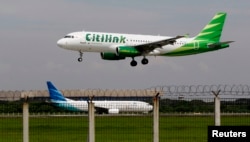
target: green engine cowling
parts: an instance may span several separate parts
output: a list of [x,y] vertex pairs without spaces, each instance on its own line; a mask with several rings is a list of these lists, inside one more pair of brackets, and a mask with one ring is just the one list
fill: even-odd
[[115,50],[116,53],[102,52],[101,55],[102,59],[107,60],[122,60],[126,58],[127,57],[133,57],[141,55],[141,52],[136,49],[135,47],[131,46],[119,46],[121,47],[117,47]]
[[101,54],[101,58],[104,60],[122,60],[126,58],[126,57],[118,55],[115,53],[104,53],[102,52]]
[[136,49],[135,47],[131,46],[121,46],[117,48],[116,51],[117,55],[127,57],[133,57],[141,55],[141,52]]

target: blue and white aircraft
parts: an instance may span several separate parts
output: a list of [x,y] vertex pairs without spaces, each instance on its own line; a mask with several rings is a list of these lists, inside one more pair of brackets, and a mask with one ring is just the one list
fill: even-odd
[[[115,101],[105,100],[103,101],[93,101],[95,108],[96,112],[98,113],[102,113],[117,114],[120,112],[132,112],[147,113],[153,109],[153,106],[148,103],[140,101]],[[88,110],[88,102],[86,101],[78,101],[69,99],[64,97],[62,93],[51,83],[53,82],[48,81],[47,84],[48,89],[50,97],[51,102],[56,106],[66,110],[73,111],[80,111],[87,112]]]

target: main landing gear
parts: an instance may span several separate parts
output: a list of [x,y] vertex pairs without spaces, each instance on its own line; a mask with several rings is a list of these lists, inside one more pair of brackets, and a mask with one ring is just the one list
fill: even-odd
[[78,62],[82,62],[82,60],[83,52],[79,51],[80,57],[78,58]]
[[149,60],[144,57],[141,61],[142,64],[144,65],[148,64],[149,61],[147,61]]
[[[131,66],[134,67],[137,65],[137,61],[134,60],[134,57],[132,57],[132,61],[130,63]],[[141,61],[142,64],[145,65],[149,63],[147,62],[149,62],[147,58],[144,57]]]
[[132,60],[130,63],[131,66],[133,67],[137,65],[137,61],[133,60],[135,59],[133,57]]

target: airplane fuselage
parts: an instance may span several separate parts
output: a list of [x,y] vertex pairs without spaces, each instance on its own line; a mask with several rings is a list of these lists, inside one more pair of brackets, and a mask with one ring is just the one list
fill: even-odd
[[[57,41],[58,46],[65,49],[78,51],[85,52],[101,52],[116,53],[116,48],[122,46],[129,46],[133,47],[134,46],[148,43],[162,40],[171,38],[173,37],[161,36],[146,35],[126,34],[111,33],[93,32],[88,32],[83,31],[79,32],[74,32],[67,35],[63,38]],[[151,55],[162,55],[174,50],[192,40],[194,38],[184,38],[180,39],[177,39],[176,42],[170,45],[162,46],[161,46],[146,54]],[[194,46],[195,50],[197,50],[197,46]]]
[[[109,101],[111,100],[105,101],[105,100],[103,101],[93,101],[95,107],[97,112],[100,113],[110,113],[114,114],[124,112],[128,113],[131,112],[143,113],[147,113],[153,109],[153,106],[148,103],[140,101]],[[67,101],[53,101],[52,99],[52,103],[57,106],[66,110],[75,111],[80,111],[87,112],[88,110],[88,102],[86,101],[76,101],[68,99],[65,100]]]

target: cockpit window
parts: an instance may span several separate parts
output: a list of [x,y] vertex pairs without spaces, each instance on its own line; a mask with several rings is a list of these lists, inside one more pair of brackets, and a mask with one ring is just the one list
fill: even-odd
[[74,38],[74,36],[68,35],[67,35],[63,38]]

